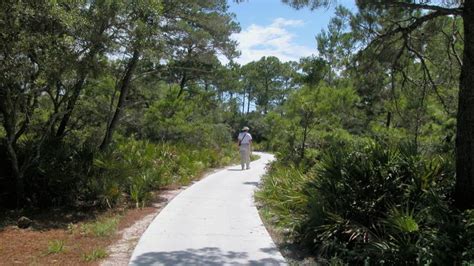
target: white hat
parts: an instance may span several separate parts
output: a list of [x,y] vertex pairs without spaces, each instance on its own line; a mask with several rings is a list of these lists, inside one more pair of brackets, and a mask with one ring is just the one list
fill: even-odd
[[249,127],[245,126],[242,128],[242,131],[248,131],[249,129]]

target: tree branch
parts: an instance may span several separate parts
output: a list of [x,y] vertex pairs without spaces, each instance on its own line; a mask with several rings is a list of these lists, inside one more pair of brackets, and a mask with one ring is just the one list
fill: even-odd
[[456,60],[460,67],[462,67],[463,63],[461,58],[457,52],[455,46],[455,36],[454,38],[455,33],[452,34],[454,35],[450,35],[443,30],[441,30],[442,33],[446,38],[448,42],[447,53],[450,59],[451,59],[451,54],[453,54]]
[[442,6],[424,4],[410,3],[398,1],[384,1],[384,3],[377,3],[377,5],[384,5],[390,7],[399,7],[418,10],[427,10],[436,11],[442,13],[444,14],[442,15],[454,15],[458,16],[462,15],[462,8],[460,7],[454,8],[440,7]]
[[[406,122],[406,116],[402,115],[401,111],[400,110],[398,99],[395,88],[396,88],[395,70],[396,69],[392,68],[390,76],[390,86],[393,102],[394,100],[396,111],[400,118],[405,124]],[[403,83],[402,81],[402,86],[404,86],[406,78],[405,72],[401,71],[402,75],[404,78]]]
[[419,59],[423,69],[433,89],[437,96],[445,111],[448,115],[451,115],[451,113],[443,98],[442,97],[439,92],[438,87],[435,83],[429,70],[427,65],[426,64],[425,57],[420,53],[414,49],[406,42],[406,47],[410,52],[414,53],[417,58]]
[[439,11],[436,11],[420,17],[416,19],[415,20],[414,22],[406,27],[402,27],[399,24],[397,28],[382,35],[379,37],[383,38],[387,37],[392,36],[398,33],[402,33],[403,35],[407,35],[411,33],[420,27],[425,23],[429,21],[438,17],[445,16],[445,14]]

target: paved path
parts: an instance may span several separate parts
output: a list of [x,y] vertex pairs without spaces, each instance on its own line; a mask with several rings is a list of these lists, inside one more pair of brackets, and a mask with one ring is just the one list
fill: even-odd
[[239,166],[233,166],[212,174],[183,191],[166,206],[150,225],[141,238],[132,255],[129,265],[224,265],[228,264],[247,265],[285,265],[285,261],[276,247],[262,223],[254,203],[253,196],[254,191],[265,171],[265,165],[274,158],[270,154],[258,153],[261,157],[258,161],[252,162],[250,170],[241,171]]

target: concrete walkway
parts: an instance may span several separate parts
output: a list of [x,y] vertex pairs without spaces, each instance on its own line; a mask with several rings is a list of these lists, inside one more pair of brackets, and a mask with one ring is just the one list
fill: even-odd
[[286,265],[285,261],[273,242],[261,221],[254,203],[253,194],[265,170],[266,164],[274,158],[270,154],[258,153],[261,157],[258,161],[252,162],[250,170],[241,171],[239,166],[233,166],[208,176],[181,193],[168,204],[150,225],[141,238],[132,255],[130,265],[263,265]]

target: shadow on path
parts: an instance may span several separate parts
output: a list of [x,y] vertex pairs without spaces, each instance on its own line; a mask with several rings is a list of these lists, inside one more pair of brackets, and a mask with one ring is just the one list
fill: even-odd
[[[141,255],[131,262],[131,265],[143,266],[146,265],[213,265],[235,264],[256,265],[280,265],[282,262],[278,260],[269,258],[258,260],[248,260],[249,255],[245,252],[234,252],[230,251],[226,252],[214,247],[206,247],[199,249],[189,249],[182,251],[160,252],[149,252]],[[276,252],[271,248],[269,249],[262,249],[260,250],[266,253],[271,253]]]
[[240,169],[229,169],[226,171],[240,171],[238,172],[243,171],[245,170],[243,170],[239,168]]
[[260,186],[259,185],[259,182],[245,182],[242,184],[248,185],[252,185],[256,187]]

